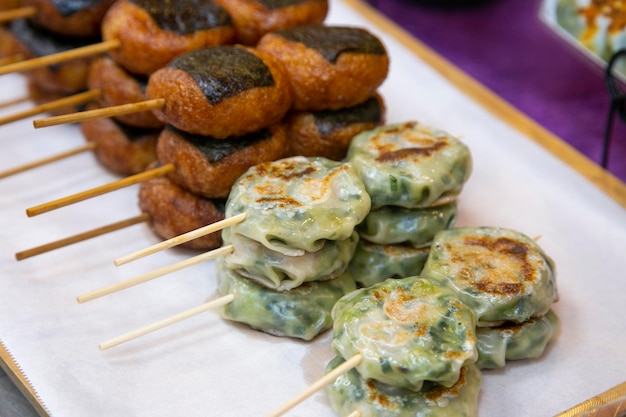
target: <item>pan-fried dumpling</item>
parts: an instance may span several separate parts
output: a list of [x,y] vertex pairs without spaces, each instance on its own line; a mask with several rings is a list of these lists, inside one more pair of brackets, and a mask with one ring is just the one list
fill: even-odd
[[438,233],[435,237],[422,274],[437,280],[455,290],[463,302],[470,306],[475,312],[479,322],[488,322],[510,321],[519,323],[524,322],[532,317],[543,315],[557,299],[557,289],[553,261],[544,252],[535,241],[523,234],[514,230],[495,227],[465,227],[449,229]]
[[409,244],[380,245],[361,239],[358,243],[354,254],[348,268],[357,283],[361,286],[367,287],[383,281],[389,278],[403,278],[411,276],[419,275],[426,261],[429,251],[429,247],[415,247]]
[[371,242],[384,245],[402,243],[410,243],[416,246],[429,246],[436,233],[452,226],[456,220],[458,211],[456,201],[447,204],[435,207],[411,209],[395,206],[386,206],[370,212],[362,223],[357,227],[360,237]]
[[362,221],[370,210],[371,201],[362,182],[350,164],[342,163],[319,157],[291,157],[254,166],[241,176],[233,186],[226,206],[226,218],[245,212],[246,220],[231,227],[233,234],[239,234],[261,243],[268,248],[290,256],[302,255],[304,251],[313,252],[321,249],[324,245],[325,240],[344,240],[350,237],[356,225]]
[[333,349],[345,360],[361,353],[362,358],[356,368],[363,378],[376,380],[386,384],[419,391],[425,381],[432,381],[450,387],[458,381],[462,367],[467,362],[474,362],[477,358],[475,327],[476,323],[473,311],[459,300],[458,296],[453,291],[430,279],[418,276],[399,279],[390,279],[366,288],[359,289],[341,298],[332,310],[333,326]]
[[541,357],[547,346],[557,335],[560,329],[560,320],[551,308],[546,315],[530,319],[523,323],[508,323],[494,327],[478,327],[477,332],[477,347],[479,355],[477,365],[480,369],[505,367],[506,361]]
[[469,148],[456,138],[445,132],[410,120],[410,122],[382,126],[369,131],[363,132],[354,137],[349,148],[346,160],[355,166],[372,200],[372,209],[377,209],[386,205],[395,205],[407,208],[430,207],[438,200],[454,199],[460,192],[471,172],[472,162]]
[[297,338],[305,340],[311,340],[332,326],[331,310],[337,300],[344,295],[355,289],[356,285],[349,273],[345,273],[337,278],[326,281],[307,282],[289,291],[275,291],[259,285],[248,279],[225,267],[223,260],[219,259],[216,263],[217,280],[218,284],[217,293],[221,296],[231,294],[235,297],[233,301],[221,307],[218,311],[219,315],[225,319],[246,324],[255,329],[277,336]]
[[270,249],[255,241],[238,234],[231,234],[228,228],[221,233],[224,241],[233,245],[235,249],[232,253],[224,258],[227,267],[263,286],[279,291],[289,290],[309,281],[323,281],[335,278],[344,272],[351,260],[359,240],[356,230],[347,240],[327,240],[319,251],[307,252],[299,256],[288,256]]
[[[329,399],[332,407],[340,417],[345,417],[356,411],[360,412],[360,417],[476,417],[478,413],[478,397],[482,381],[482,376],[475,364],[467,364],[462,368],[459,380],[451,387],[447,388],[433,383],[425,383],[421,391],[417,392],[403,388],[387,385],[374,380],[364,380],[357,371],[353,369],[343,374],[325,388],[325,392]],[[336,356],[327,366],[327,373],[339,366],[345,359]]]

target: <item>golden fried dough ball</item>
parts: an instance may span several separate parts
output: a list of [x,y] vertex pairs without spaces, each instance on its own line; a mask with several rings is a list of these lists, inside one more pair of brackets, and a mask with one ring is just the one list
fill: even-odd
[[[141,210],[150,215],[149,225],[153,232],[164,239],[169,239],[224,219],[224,200],[213,200],[202,197],[189,192],[177,185],[166,177],[159,177],[141,183],[139,193],[138,203]],[[197,250],[209,250],[217,248],[222,245],[221,232],[218,231],[184,243],[183,246]]]
[[235,34],[230,16],[221,6],[210,0],[177,0],[177,2],[148,0],[118,0],[109,10],[102,22],[102,35],[104,40],[118,40],[122,43],[120,47],[109,52],[113,59],[131,73],[148,75],[167,64],[177,56],[193,50],[211,46],[233,43]]
[[294,110],[323,110],[350,107],[362,102],[374,94],[387,76],[389,64],[389,58],[382,42],[372,34],[362,28],[316,25],[311,25],[291,28],[266,34],[258,43],[257,48],[274,56],[283,64],[291,82],[294,93]]
[[22,5],[35,7],[38,12],[31,18],[37,26],[58,34],[72,37],[87,38],[99,38],[102,18],[115,0],[72,1],[32,0],[22,0]]
[[[26,59],[45,56],[74,49],[87,44],[84,40],[55,36],[46,31],[34,26],[24,19],[18,19],[11,22],[9,28],[10,32],[2,38],[7,44],[6,48],[14,53],[20,54]],[[35,68],[23,73],[45,91],[72,94],[85,89],[87,85],[87,77],[93,57],[89,57],[62,62],[58,64]],[[11,42],[13,46],[8,46]]]
[[215,0],[229,12],[232,17],[235,26],[237,42],[246,45],[255,45],[262,36],[269,32],[281,29],[308,24],[321,24],[327,16],[329,6],[327,0]]
[[160,120],[186,132],[208,136],[219,139],[251,133],[280,121],[289,109],[292,102],[292,93],[288,79],[281,66],[272,56],[249,47],[239,46],[219,46],[190,52],[176,59],[150,76],[146,92],[147,99],[165,99],[165,108],[153,111]]
[[[87,141],[97,144],[94,151],[99,162],[109,170],[119,175],[126,176],[142,172],[157,159],[156,146],[161,129],[146,129],[131,127],[118,122],[111,118],[99,118],[85,121],[81,123],[81,131]],[[89,109],[98,108],[93,104]]]
[[158,139],[157,148],[158,159],[162,164],[172,163],[176,169],[170,176],[173,181],[189,191],[210,198],[227,198],[236,179],[250,167],[259,163],[279,159],[285,156],[287,145],[286,129],[283,125],[277,124],[272,126],[242,137],[231,138],[226,140],[217,140],[212,137],[188,134],[168,125]]
[[385,120],[385,107],[381,96],[377,94],[364,102],[349,108],[334,110],[325,110],[313,112],[299,111],[290,112],[285,120],[289,139],[289,155],[314,156],[320,156],[339,161],[345,157],[352,138],[363,131],[372,129],[383,124]]
[[[147,78],[130,74],[114,62],[110,57],[103,56],[94,60],[91,66],[88,79],[88,83],[89,89],[95,89],[100,90],[101,94],[99,102],[102,107],[109,107],[131,103],[146,101],[145,90],[147,83]],[[145,111],[116,116],[117,120],[127,125],[144,128],[160,128],[164,127],[164,123],[157,119],[155,115],[150,111]]]

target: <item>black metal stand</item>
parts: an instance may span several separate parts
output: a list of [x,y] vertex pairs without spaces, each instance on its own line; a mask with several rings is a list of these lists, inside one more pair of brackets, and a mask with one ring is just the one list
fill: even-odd
[[612,130],[616,114],[619,114],[622,121],[626,123],[626,93],[620,87],[620,81],[615,78],[614,71],[614,67],[618,60],[622,58],[626,59],[626,49],[622,49],[614,54],[608,64],[605,75],[605,79],[611,100],[610,107],[604,138],[601,164],[603,168],[608,168]]

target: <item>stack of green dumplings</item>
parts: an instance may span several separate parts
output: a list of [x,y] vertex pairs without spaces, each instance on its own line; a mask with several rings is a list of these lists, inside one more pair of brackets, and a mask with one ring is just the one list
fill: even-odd
[[217,262],[218,294],[234,294],[234,300],[221,308],[220,315],[227,319],[244,323],[254,328],[271,334],[309,340],[332,326],[330,311],[337,299],[356,288],[356,282],[346,270],[359,240],[355,228],[365,217],[370,210],[371,200],[358,176],[350,165],[322,158],[292,157],[255,166],[241,176],[232,189],[226,204],[226,216],[231,217],[243,213],[247,214],[245,220],[223,231],[222,236],[225,244],[233,246],[234,251]]
[[501,368],[510,360],[537,358],[542,355],[546,347],[556,336],[560,329],[560,322],[551,305],[558,300],[554,262],[534,240],[515,230],[496,227],[464,227],[445,230],[436,235],[422,274],[454,290],[465,304],[474,309],[479,325],[477,329],[479,358],[477,363],[480,368]]
[[329,372],[356,355],[360,355],[360,361],[353,369],[341,375],[325,388],[332,407],[341,416],[348,416],[357,410],[359,417],[387,417],[442,416],[469,417],[477,415],[478,399],[482,376],[475,364],[477,358],[475,313],[461,301],[456,292],[436,281],[422,276],[391,279],[355,291],[341,298],[333,309],[333,348],[337,355],[326,367]]
[[387,125],[359,134],[353,138],[346,159],[358,172],[372,201],[372,210],[357,228],[360,239],[349,269],[359,285],[368,286],[391,277],[400,278],[419,274],[426,260],[433,237],[438,232],[453,226],[457,216],[457,198],[470,175],[472,167],[471,155],[467,146],[450,134],[413,121],[403,123]]

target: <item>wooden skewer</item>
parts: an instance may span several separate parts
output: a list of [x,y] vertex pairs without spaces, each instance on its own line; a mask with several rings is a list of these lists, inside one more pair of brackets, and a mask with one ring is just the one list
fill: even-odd
[[91,119],[111,117],[126,114],[157,109],[164,107],[165,103],[165,99],[154,99],[140,102],[127,104],[92,110],[57,116],[42,119],[34,120],[33,124],[35,128],[41,128],[64,124],[75,123]]
[[22,7],[9,10],[0,12],[0,23],[4,23],[21,18],[31,17],[35,15],[37,11],[35,7]]
[[146,256],[187,242],[192,240],[212,233],[241,222],[246,218],[246,213],[242,213],[191,231],[161,242],[149,247],[121,257],[114,260],[114,264],[118,266]]
[[167,164],[157,168],[145,171],[141,173],[134,175],[85,191],[53,201],[29,208],[26,211],[27,216],[30,217],[37,215],[84,200],[100,195],[158,177],[163,176],[176,170],[174,164]]
[[143,213],[138,216],[134,217],[114,223],[66,238],[62,239],[30,249],[16,253],[15,256],[18,261],[25,259],[44,253],[80,242],[115,231],[137,224],[148,221],[150,217],[148,213]]
[[31,59],[7,65],[0,67],[0,75],[31,70],[37,68],[56,64],[72,60],[95,55],[109,51],[118,48],[121,44],[119,40],[111,40],[77,48],[67,51]]
[[15,113],[15,114],[3,117],[0,117],[0,125],[2,125],[53,110],[61,108],[65,106],[69,106],[87,102],[99,97],[101,94],[100,90],[95,89],[45,103],[34,107],[30,109]]
[[88,151],[95,150],[96,144],[92,142],[89,142],[83,145],[67,151],[31,162],[23,165],[0,172],[0,179],[4,178],[35,168],[75,155]]
[[212,309],[231,302],[235,297],[231,294],[219,298],[208,302],[192,309],[188,310],[166,319],[160,321],[139,329],[135,330],[101,343],[99,345],[100,350],[105,350],[134,339],[162,328]]
[[212,259],[229,254],[233,251],[233,245],[227,245],[194,257],[164,267],[150,272],[89,293],[77,297],[77,301],[81,303],[95,299],[148,281],[153,279],[206,261]]
[[343,374],[347,372],[356,366],[361,362],[362,358],[361,354],[357,354],[352,357],[316,381],[304,390],[277,409],[266,416],[267,417],[277,417],[281,416],[320,390]]
[[23,96],[8,100],[1,103],[0,104],[0,109],[4,108],[18,104],[31,100],[31,96],[25,95]]

